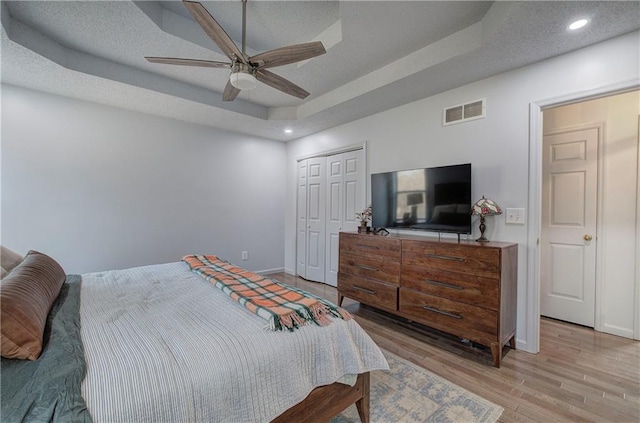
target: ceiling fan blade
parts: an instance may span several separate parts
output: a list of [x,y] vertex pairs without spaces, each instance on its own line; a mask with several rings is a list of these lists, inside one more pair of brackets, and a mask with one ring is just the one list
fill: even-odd
[[176,65],[193,66],[200,67],[221,68],[225,68],[229,69],[232,64],[223,62],[193,59],[176,58],[160,57],[145,57],[146,60],[152,63],[156,63]]
[[228,80],[223,93],[223,101],[233,101],[241,91],[241,90],[236,88],[231,84],[230,80]]
[[280,66],[305,60],[324,54],[326,51],[323,45],[320,41],[313,42],[295,45],[279,48],[258,54],[248,59],[260,68],[268,68]]
[[182,2],[205,32],[223,52],[228,57],[232,60],[238,60],[244,62],[244,57],[238,48],[230,37],[201,3],[184,0]]
[[310,93],[300,87],[289,81],[269,71],[262,69],[258,69],[256,73],[256,78],[260,81],[272,87],[285,93],[296,97],[301,99],[305,99]]

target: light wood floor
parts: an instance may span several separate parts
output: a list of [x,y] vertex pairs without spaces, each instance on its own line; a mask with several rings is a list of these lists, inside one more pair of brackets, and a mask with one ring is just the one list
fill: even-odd
[[[591,329],[543,318],[541,322],[540,353],[534,355],[506,347],[501,369],[492,367],[490,353],[482,347],[466,345],[444,334],[422,328],[345,298],[343,305],[355,318],[379,346],[421,366],[503,407],[504,411],[498,422],[640,422],[640,342],[597,332]],[[337,294],[335,288],[281,273],[269,276],[336,302]]]

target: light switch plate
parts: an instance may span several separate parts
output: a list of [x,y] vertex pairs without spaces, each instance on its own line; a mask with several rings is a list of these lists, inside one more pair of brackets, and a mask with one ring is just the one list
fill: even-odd
[[506,208],[505,218],[507,224],[516,224],[525,225],[525,208]]

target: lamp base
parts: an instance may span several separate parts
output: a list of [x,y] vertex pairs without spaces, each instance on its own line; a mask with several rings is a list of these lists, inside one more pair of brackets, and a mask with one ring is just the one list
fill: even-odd
[[489,241],[484,235],[484,234],[486,227],[484,220],[484,216],[481,215],[480,218],[480,223],[479,228],[481,232],[481,236],[477,239],[476,238],[476,242],[489,242]]

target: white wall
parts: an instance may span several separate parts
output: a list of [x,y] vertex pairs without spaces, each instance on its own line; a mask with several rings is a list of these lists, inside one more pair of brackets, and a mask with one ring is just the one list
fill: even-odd
[[640,114],[640,90],[626,93],[554,108],[544,111],[543,129],[545,133],[592,124],[603,124],[603,138],[602,155],[599,168],[599,177],[602,181],[599,196],[598,224],[601,228],[597,241],[599,255],[597,265],[596,329],[633,339],[634,325],[634,312],[638,299],[635,294],[636,256],[636,221],[640,221],[639,212],[636,208],[638,163],[638,121]]
[[[23,254],[30,249],[39,250],[54,257],[68,273],[80,273],[180,260],[184,254],[197,253],[215,254],[255,271],[281,270],[284,258],[285,144],[101,105],[3,85],[2,90],[2,165],[1,170],[2,244]],[[249,251],[249,261],[241,261],[242,250]]]
[[[600,44],[455,89],[291,142],[287,146],[287,181],[285,255],[285,270],[292,273],[295,268],[295,203],[296,158],[314,153],[364,141],[368,142],[368,160],[370,173],[392,170],[472,162],[473,198],[486,195],[503,207],[527,207],[529,195],[528,183],[529,151],[529,104],[544,99],[582,92],[604,86],[638,79],[640,72],[639,49],[639,31]],[[527,344],[536,345],[535,334],[526,330],[528,274],[527,261],[528,248],[535,248],[535,244],[528,245],[527,226],[505,225],[503,216],[487,219],[487,238],[494,240],[519,243],[517,343],[519,348],[528,350]],[[443,108],[475,100],[486,97],[487,115],[485,119],[444,127],[441,123]],[[478,232],[476,221],[473,229]]]

